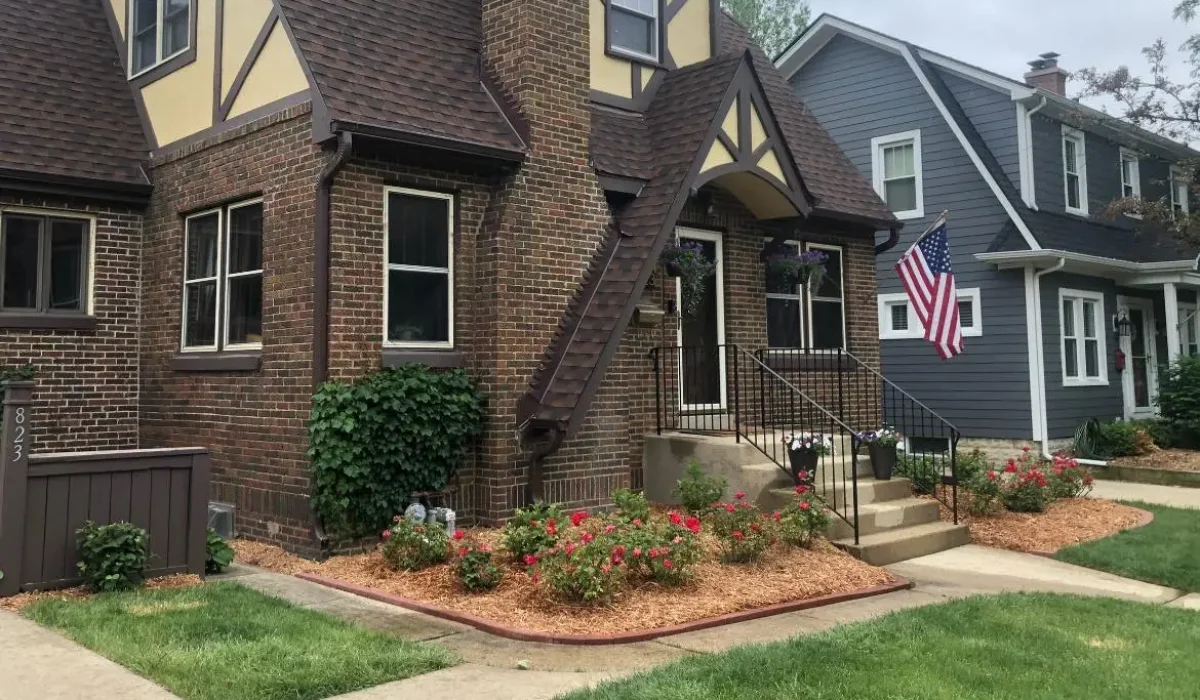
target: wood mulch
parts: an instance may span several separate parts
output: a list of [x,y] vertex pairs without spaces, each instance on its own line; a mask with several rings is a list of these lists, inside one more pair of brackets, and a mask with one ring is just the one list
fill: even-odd
[[[1015,513],[1006,511],[988,516],[971,516],[967,511],[967,500],[971,495],[959,489],[959,522],[969,525],[972,543],[997,548],[1039,554],[1051,554],[1065,547],[1110,536],[1143,523],[1147,515],[1145,511],[1111,501],[1091,498],[1062,499],[1051,503],[1045,513]],[[939,501],[943,521],[953,521],[953,513]]]
[[[711,560],[696,567],[696,579],[682,588],[673,588],[647,583],[623,591],[611,605],[579,606],[555,602],[520,566],[505,564],[505,579],[495,591],[471,595],[461,590],[448,564],[417,572],[395,572],[388,569],[379,553],[334,557],[323,564],[301,559],[267,544],[239,540],[232,543],[239,562],[287,574],[312,573],[483,618],[501,625],[550,634],[599,635],[657,629],[783,603],[860,590],[893,583],[896,579],[886,570],[863,563],[822,541],[810,551],[775,547],[759,563],[751,565],[725,565]],[[479,531],[474,535],[482,541],[496,540],[496,531]]]
[[[44,600],[59,599],[80,599],[89,597],[93,594],[82,586],[60,590],[24,593],[7,598],[0,598],[0,610],[18,612],[25,607]],[[156,578],[147,580],[144,585],[144,589],[157,589],[188,588],[203,585],[204,581],[201,577],[189,574],[178,574],[170,576]]]
[[1200,473],[1200,451],[1176,449],[1164,449],[1142,456],[1117,458],[1110,461],[1111,465],[1119,467],[1149,468],[1170,471],[1193,472]]

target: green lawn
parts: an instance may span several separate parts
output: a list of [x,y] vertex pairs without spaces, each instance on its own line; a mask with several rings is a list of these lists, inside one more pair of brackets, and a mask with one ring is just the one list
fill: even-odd
[[1200,613],[1112,600],[1043,595],[1008,595],[976,598],[906,611],[881,619],[769,645],[740,647],[719,655],[693,657],[638,676],[565,696],[567,700],[798,700],[1094,700],[1098,698],[1136,698],[1143,700],[1195,698],[1200,680]]
[[1154,512],[1155,520],[1145,527],[1126,531],[1110,537],[1060,550],[1055,557],[1063,561],[1127,577],[1193,592],[1200,591],[1200,510],[1174,508],[1131,501],[1128,505]]
[[189,589],[145,591],[97,596],[81,600],[47,600],[27,608],[24,614],[145,677],[155,681],[186,700],[302,700],[324,698],[444,668],[455,662],[449,653],[437,647],[411,643],[298,607],[233,583],[218,583]]

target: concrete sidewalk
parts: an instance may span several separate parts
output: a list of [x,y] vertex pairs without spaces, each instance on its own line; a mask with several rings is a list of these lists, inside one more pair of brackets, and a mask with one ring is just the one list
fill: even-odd
[[1181,508],[1193,508],[1200,509],[1200,489],[1104,480],[1096,480],[1091,497],[1113,500],[1142,501],[1149,503]]

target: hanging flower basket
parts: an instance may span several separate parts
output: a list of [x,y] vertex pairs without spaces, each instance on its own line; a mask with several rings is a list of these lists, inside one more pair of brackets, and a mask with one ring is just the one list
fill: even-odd
[[703,300],[709,278],[715,274],[716,268],[715,262],[708,259],[701,244],[693,241],[684,241],[672,245],[663,250],[662,259],[669,277],[679,277],[682,294],[680,305],[684,314],[694,316],[699,309]]
[[769,286],[792,288],[801,285],[811,292],[817,289],[825,275],[829,256],[820,250],[797,251],[792,245],[778,247],[767,256],[766,261],[768,278],[774,283]]

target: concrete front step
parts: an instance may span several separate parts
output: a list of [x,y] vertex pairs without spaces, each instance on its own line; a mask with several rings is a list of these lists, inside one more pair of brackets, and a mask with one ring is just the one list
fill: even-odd
[[[919,525],[938,522],[940,518],[938,503],[931,500],[908,497],[897,500],[865,504],[859,503],[859,535],[864,536]],[[854,531],[852,526],[839,518],[834,518],[829,539],[838,540],[848,538],[853,539]]]
[[[910,498],[911,494],[911,482],[907,479],[898,478],[887,481],[878,481],[873,478],[860,476],[858,480],[858,496],[860,508],[865,505]],[[839,479],[827,484],[818,480],[816,485],[819,493],[830,503],[837,504],[840,509],[842,503],[853,503],[853,483]],[[781,508],[795,497],[794,488],[789,484],[764,494],[758,505],[765,510],[773,510]]]
[[968,544],[971,539],[966,525],[956,525],[939,521],[860,536],[859,543],[855,544],[853,536],[833,541],[835,545],[869,564],[882,566],[938,552]]

